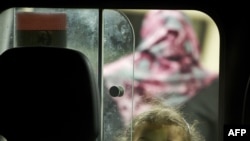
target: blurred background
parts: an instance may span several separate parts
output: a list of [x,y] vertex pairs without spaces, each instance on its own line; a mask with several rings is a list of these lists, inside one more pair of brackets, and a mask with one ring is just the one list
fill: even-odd
[[[201,56],[201,61],[204,67],[216,73],[220,72],[219,71],[219,49],[220,51],[219,44],[220,46],[219,32],[215,22],[210,17],[210,16],[205,13],[201,11],[193,10],[180,10],[183,11],[190,18],[193,24],[193,26],[196,32],[200,42]],[[120,9],[128,18],[130,21],[134,29],[135,37],[135,47],[137,47],[140,41],[140,34],[139,36],[140,29],[144,15],[148,10],[125,9]]]

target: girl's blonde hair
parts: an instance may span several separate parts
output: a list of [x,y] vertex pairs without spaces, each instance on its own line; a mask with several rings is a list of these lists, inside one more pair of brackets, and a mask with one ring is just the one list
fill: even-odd
[[196,129],[197,121],[196,121],[191,125],[183,118],[183,114],[180,112],[179,108],[166,106],[161,104],[161,103],[154,101],[153,106],[150,110],[142,113],[134,118],[132,122],[126,130],[125,128],[125,132],[121,133],[121,136],[118,136],[117,141],[130,141],[132,136],[131,136],[135,131],[140,126],[145,123],[148,123],[161,126],[162,125],[176,125],[180,127],[185,130],[185,135],[183,135],[186,139],[186,141],[204,141],[204,139]]

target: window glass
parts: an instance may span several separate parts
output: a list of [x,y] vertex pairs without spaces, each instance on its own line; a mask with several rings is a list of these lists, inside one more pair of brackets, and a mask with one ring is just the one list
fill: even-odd
[[[133,92],[125,92],[123,96],[113,100],[117,106],[118,114],[121,118],[122,126],[128,130],[120,131],[125,133],[123,137],[121,134],[113,137],[128,140],[132,137],[136,137],[140,135],[131,134],[133,129],[133,133],[144,132],[136,123],[144,123],[139,120],[149,121],[168,126],[170,119],[166,118],[160,119],[163,115],[158,113],[157,115],[146,113],[154,109],[154,106],[162,104],[167,107],[176,108],[183,114],[183,119],[178,120],[178,116],[172,117],[171,121],[183,121],[175,123],[185,126],[185,130],[195,122],[193,121],[198,121],[196,128],[207,141],[213,141],[217,140],[218,134],[218,120],[219,79],[219,33],[216,25],[210,17],[203,12],[192,10],[146,10],[122,9],[121,11],[128,17],[134,29],[135,37],[135,52],[127,54],[105,65],[103,69],[111,74],[105,80],[107,84],[113,77],[119,84],[123,84],[127,87],[133,87]],[[127,80],[132,77],[128,75],[133,66],[133,82],[129,84]],[[127,60],[134,55],[133,63]],[[161,136],[160,138],[164,139],[165,136]],[[137,119],[133,122],[130,121],[134,119]],[[147,138],[151,138],[155,135],[153,135]],[[187,122],[189,124],[182,124]],[[134,141],[138,139],[133,138]],[[137,117],[140,117],[138,121]]]
[[[14,47],[29,46],[35,45],[52,46],[65,47],[77,50],[85,54],[89,59],[94,70],[96,75],[98,74],[98,65],[99,31],[99,9],[87,9],[53,8],[15,8],[15,12],[14,16],[15,18],[15,22],[14,26],[16,30],[15,29]],[[35,15],[30,15],[31,12]]]
[[[218,132],[218,120],[219,78],[219,34],[218,29],[215,23],[209,16],[202,12],[193,10],[147,10],[125,9],[114,10],[110,9],[105,9],[101,12],[97,9],[51,8],[11,8],[1,13],[0,18],[0,23],[5,26],[0,26],[0,40],[1,46],[0,51],[2,52],[8,48],[17,47],[39,45],[64,47],[77,50],[83,53],[88,57],[93,68],[98,84],[102,84],[100,88],[102,96],[102,136],[104,141],[120,140],[135,136],[131,133],[132,129],[137,130],[132,125],[134,119],[143,113],[152,110],[154,103],[160,102],[165,106],[177,108],[183,115],[183,119],[191,126],[194,121],[198,120],[197,129],[207,141],[216,141]],[[32,17],[31,13],[38,14],[30,21],[24,18]],[[53,21],[57,21],[56,24],[47,24]],[[47,19],[47,22],[41,23],[42,19]],[[40,23],[31,25],[36,22]]]
[[[132,116],[132,109],[127,107],[132,107],[133,87],[133,66],[134,36],[134,32],[131,24],[129,20],[122,12],[114,10],[105,9],[103,12],[103,59],[104,63],[103,70],[104,91],[103,98],[103,137],[104,141],[110,141],[114,139],[114,136],[116,136],[118,131],[122,131],[124,127],[123,124],[124,120],[120,114],[120,110],[122,110],[126,113],[122,114],[129,120]],[[127,101],[121,101],[124,97],[128,97]]]

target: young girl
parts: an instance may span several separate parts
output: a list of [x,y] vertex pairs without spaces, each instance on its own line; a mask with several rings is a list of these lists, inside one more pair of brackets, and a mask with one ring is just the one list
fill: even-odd
[[182,114],[177,109],[160,105],[154,107],[150,110],[142,113],[137,116],[133,119],[132,123],[127,130],[126,129],[121,138],[121,136],[117,137],[119,141],[204,141],[204,140],[201,135],[197,132],[195,128],[195,123],[191,126],[187,123]]

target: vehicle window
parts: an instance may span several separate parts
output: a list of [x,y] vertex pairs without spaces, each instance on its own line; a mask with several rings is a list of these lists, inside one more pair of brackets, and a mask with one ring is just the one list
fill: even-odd
[[96,80],[99,85],[99,89],[102,97],[102,130],[101,135],[104,141],[114,141],[118,136],[120,140],[129,138],[133,136],[133,119],[145,112],[150,111],[157,102],[167,106],[179,108],[188,123],[192,124],[194,120],[198,121],[197,129],[207,141],[216,141],[218,132],[219,70],[219,42],[220,42],[218,29],[214,21],[207,15],[201,11],[191,10],[165,10],[109,9],[105,9],[100,12],[100,9],[71,8],[10,8],[0,14],[0,36],[1,52],[9,48],[15,47],[32,46],[53,46],[69,48],[80,51],[87,56],[93,68]]
[[[201,11],[189,10],[148,10],[122,9],[121,11],[128,17],[133,27],[135,35],[135,51],[125,55],[104,65],[104,79],[107,84],[113,82],[119,82],[120,86],[125,86],[124,96],[112,97],[112,100],[116,108],[113,115],[108,113],[113,125],[109,129],[124,127],[128,130],[112,132],[114,138],[129,140],[133,135],[136,132],[134,126],[139,126],[133,124],[133,119],[139,116],[141,118],[150,119],[150,117],[144,116],[140,116],[153,109],[156,104],[162,104],[165,106],[177,108],[183,113],[183,118],[192,126],[193,121],[198,121],[197,129],[207,141],[216,141],[218,136],[219,104],[218,106],[219,96],[219,34],[217,26],[211,18]],[[163,125],[167,120],[161,120],[158,115],[159,120]],[[132,86],[132,91],[125,91]],[[134,56],[133,63],[129,62]],[[120,132],[125,132],[123,137]],[[133,78],[133,82],[130,81],[129,78]],[[157,120],[153,122],[160,124]],[[149,115],[155,118],[154,115]]]

